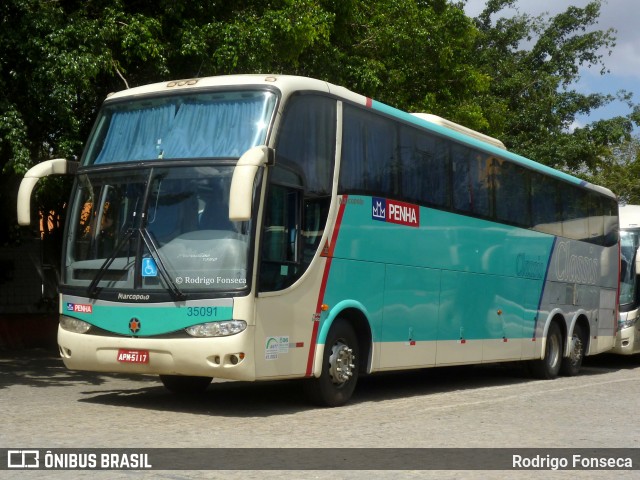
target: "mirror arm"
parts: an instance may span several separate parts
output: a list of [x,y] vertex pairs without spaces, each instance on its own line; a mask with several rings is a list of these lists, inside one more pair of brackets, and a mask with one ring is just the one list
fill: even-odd
[[267,146],[262,145],[251,148],[240,157],[235,167],[231,183],[229,203],[229,219],[232,221],[246,221],[251,220],[253,199],[253,185],[259,168],[270,166],[275,164],[275,151]]
[[17,200],[17,216],[18,224],[22,226],[28,226],[31,222],[31,195],[39,179],[51,175],[60,175],[75,174],[78,168],[78,162],[60,158],[45,161],[38,164],[29,169],[20,183]]

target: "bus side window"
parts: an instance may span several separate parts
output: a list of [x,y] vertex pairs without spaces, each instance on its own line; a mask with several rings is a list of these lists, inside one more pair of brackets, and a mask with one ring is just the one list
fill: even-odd
[[562,235],[567,238],[586,241],[589,240],[588,213],[588,205],[587,198],[583,191],[573,186],[565,186],[562,198]]
[[453,205],[454,209],[464,213],[470,213],[487,218],[492,216],[491,193],[491,158],[484,154],[472,150],[461,145],[454,145],[452,149],[453,195]]
[[600,245],[604,244],[605,229],[604,228],[604,209],[600,198],[595,195],[588,195],[589,207],[589,215],[588,219],[589,235],[589,241]]
[[262,240],[263,245],[260,281],[260,289],[265,290],[270,290],[286,288],[296,279],[300,265],[300,253],[299,249],[301,190],[295,188],[272,184],[269,189]]
[[531,175],[527,170],[517,165],[495,158],[494,161],[495,169],[494,184],[495,206],[496,217],[498,221],[527,228],[531,226],[531,210],[530,206],[531,200],[530,183]]
[[336,101],[331,98],[313,94],[297,94],[288,100],[280,127],[275,147],[276,155],[275,167],[270,168],[268,191],[265,206],[265,220],[262,233],[262,253],[259,277],[259,287],[261,291],[272,291],[286,288],[294,283],[304,272],[314,257],[325,229],[331,196],[336,140]]
[[538,231],[554,235],[562,235],[562,225],[560,213],[559,194],[559,184],[553,179],[544,176],[538,173],[531,173],[531,179],[532,201],[532,227]]

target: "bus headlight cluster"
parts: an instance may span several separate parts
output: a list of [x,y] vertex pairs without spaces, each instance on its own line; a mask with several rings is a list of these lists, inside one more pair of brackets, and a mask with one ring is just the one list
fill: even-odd
[[85,334],[91,328],[91,324],[71,317],[65,316],[60,316],[60,325],[63,329],[75,333]]
[[212,322],[195,325],[185,329],[188,334],[195,337],[217,337],[235,335],[245,330],[247,326],[246,322],[241,320],[231,320],[233,321]]
[[619,321],[619,327],[617,328],[621,329],[630,327],[634,326],[637,320],[637,317],[632,318],[626,317],[627,318],[621,317]]

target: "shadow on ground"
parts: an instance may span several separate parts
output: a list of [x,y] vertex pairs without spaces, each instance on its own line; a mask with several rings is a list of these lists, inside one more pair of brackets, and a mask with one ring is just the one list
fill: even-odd
[[[204,393],[193,395],[179,395],[168,392],[155,376],[93,373],[67,370],[59,357],[49,350],[38,349],[15,352],[0,352],[0,390],[19,385],[37,389],[51,387],[72,387],[76,393],[70,396],[70,401],[77,397],[79,402],[153,410],[237,417],[258,417],[288,414],[315,408],[306,398],[300,381],[245,382],[232,382],[215,380]],[[471,391],[483,388],[533,382],[525,366],[519,363],[451,367],[379,374],[361,378],[351,404],[356,406],[363,403],[384,401],[458,391]],[[600,355],[585,359],[581,375],[595,376],[619,370],[640,368],[638,358],[609,355]],[[114,383],[118,388],[108,388]]]

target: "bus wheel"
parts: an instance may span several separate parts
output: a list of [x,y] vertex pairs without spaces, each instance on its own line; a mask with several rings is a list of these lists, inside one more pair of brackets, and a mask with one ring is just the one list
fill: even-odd
[[570,376],[574,376],[579,373],[585,353],[586,345],[581,327],[579,325],[575,325],[572,337],[570,341],[569,356],[562,359],[561,372],[563,375]]
[[213,379],[210,377],[190,376],[168,375],[160,375],[160,379],[165,387],[170,391],[174,393],[185,394],[199,393],[205,391]]
[[543,359],[530,361],[530,370],[534,377],[542,379],[552,379],[558,376],[562,361],[562,335],[558,325],[554,322],[549,325],[546,342],[545,355]]
[[313,402],[322,406],[333,407],[345,404],[351,397],[357,383],[359,371],[358,363],[359,353],[359,347],[356,335],[351,325],[342,319],[337,319],[335,323],[331,328],[327,337],[323,357],[323,365],[321,374],[319,378],[313,378],[305,381],[305,388],[308,395]]

